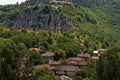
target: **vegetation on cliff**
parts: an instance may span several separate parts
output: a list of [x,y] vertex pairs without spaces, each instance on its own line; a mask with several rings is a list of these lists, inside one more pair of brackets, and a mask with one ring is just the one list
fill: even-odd
[[[42,58],[37,56],[41,56],[41,53],[45,52],[50,51],[55,53],[55,60],[63,59],[63,63],[64,65],[68,65],[70,63],[67,63],[66,58],[73,57],[77,55],[77,53],[83,53],[87,52],[91,54],[92,55],[93,50],[95,50],[99,48],[109,49],[111,50],[101,55],[99,60],[98,61],[98,62],[91,60],[88,62],[88,66],[82,69],[82,72],[78,73],[73,79],[78,80],[119,80],[119,76],[120,72],[118,63],[120,62],[120,26],[120,14],[119,16],[120,1],[118,0],[67,0],[65,1],[70,1],[74,3],[74,5],[59,5],[43,2],[48,0],[27,0],[27,2],[25,3],[13,5],[0,6],[0,62],[0,75],[0,79],[3,80],[27,80],[25,79],[34,80],[32,79],[39,80],[47,80],[49,77],[51,80],[55,80],[53,73],[49,70],[45,68],[41,70],[37,71],[30,65],[33,64],[31,65],[43,64]],[[26,64],[26,68],[20,71],[26,75],[22,77],[21,78],[19,72],[18,74],[19,68],[19,59],[25,56],[28,58],[28,64]],[[42,51],[41,51],[40,55],[35,52],[29,52],[28,49],[32,47],[40,47]],[[27,73],[31,73],[34,77],[29,77]],[[109,76],[114,75],[116,76],[111,77]],[[102,74],[101,72],[102,69]],[[43,74],[40,73],[42,72]]]

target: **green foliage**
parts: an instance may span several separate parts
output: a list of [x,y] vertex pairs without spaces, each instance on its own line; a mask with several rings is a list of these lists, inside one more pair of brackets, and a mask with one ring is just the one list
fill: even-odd
[[43,3],[47,3],[51,0],[26,0],[27,5],[28,4],[32,4]]
[[[18,60],[22,57],[26,56],[28,59],[28,64],[26,64],[26,68],[22,70],[23,74],[26,74],[20,79],[24,80],[28,79],[29,80],[49,80],[47,79],[55,80],[53,73],[49,70],[48,69],[36,70],[34,72],[33,66],[39,64],[43,64],[40,53],[30,52],[26,49],[33,47],[40,47],[42,50],[42,52],[51,51],[51,52],[55,52],[55,59],[57,60],[61,58],[62,59],[63,59],[76,56],[79,52],[83,53],[84,52],[88,52],[92,53],[92,51],[97,49],[100,48],[111,48],[111,51],[109,51],[105,54],[100,55],[100,59],[97,64],[97,69],[96,68],[96,63],[94,60],[90,60],[90,62],[88,62],[88,66],[82,69],[82,72],[78,73],[74,78],[74,80],[96,80],[96,76],[99,80],[119,80],[120,69],[120,65],[117,63],[120,63],[120,35],[119,37],[120,31],[119,23],[120,15],[119,16],[120,8],[120,1],[118,0],[72,0],[74,3],[81,4],[79,5],[70,5],[64,6],[58,5],[42,4],[38,4],[36,3],[42,2],[42,3],[50,1],[48,0],[26,0],[28,1],[24,4],[18,5],[14,5],[0,6],[0,60],[0,80],[17,80],[18,76],[18,67],[19,63]],[[9,21],[14,20],[20,23],[19,19],[21,15],[22,17],[21,13],[25,13],[27,17],[31,12],[34,16],[40,13],[50,15],[63,15],[68,18],[71,22],[70,27],[72,27],[72,31],[68,32],[67,31],[62,33],[52,33],[46,30],[34,31],[33,31],[29,29],[17,30],[13,24],[13,22],[9,23]],[[63,60],[61,64],[67,65],[69,65],[68,64],[67,60]],[[31,79],[28,75],[30,73],[34,75]],[[36,30],[34,24],[32,29]],[[10,28],[6,28],[3,24],[8,25],[6,26]],[[28,5],[30,4],[36,4],[34,5]],[[96,70],[97,70],[97,74],[96,75]],[[8,23],[4,23],[7,21]],[[72,1],[68,0],[66,1]],[[28,27],[30,26],[25,26]]]
[[87,63],[88,65],[82,68],[80,73],[79,71],[73,78],[75,80],[96,80],[96,60],[94,60],[90,59]]
[[34,72],[34,76],[35,74],[34,79],[35,80],[49,80],[47,79],[52,80],[56,80],[54,75],[52,71],[46,68],[42,68],[44,69],[36,70]]
[[1,75],[0,80],[16,80],[18,77],[18,71],[20,55],[17,49],[17,48],[16,44],[11,40],[9,39],[0,38],[0,77]]
[[27,55],[28,55],[28,51],[27,48],[24,43],[19,43],[18,42],[17,47],[20,53],[20,56],[23,57]]
[[70,64],[68,60],[67,59],[64,59],[60,60],[61,64],[64,65],[69,65]]
[[101,55],[99,60],[97,64],[97,76],[98,80],[119,80],[120,78],[119,73],[120,75],[120,64],[118,64],[120,61],[120,57],[118,57],[118,55],[115,51],[111,50],[108,50],[107,52]]
[[28,58],[28,62],[27,60],[28,66],[30,63],[31,66],[35,66],[41,64],[43,64],[43,62],[42,58],[40,54],[35,52],[36,51],[30,51],[28,55],[27,54]]
[[[70,54],[73,56],[77,55],[74,53],[79,52],[92,52],[92,50],[99,48],[108,48],[114,45],[113,41],[114,42],[117,42],[117,38],[118,40],[120,39],[119,34],[119,23],[116,17],[119,17],[119,14],[116,13],[119,12],[119,6],[117,7],[118,4],[116,2],[119,2],[117,1],[114,3],[116,5],[111,7],[114,12],[114,8],[115,9],[115,13],[113,12],[109,12],[111,11],[109,7],[111,4],[112,6],[112,2],[110,1],[107,3],[106,1],[106,6],[101,4],[105,1],[90,0],[92,1],[85,0],[84,2],[83,0],[79,1],[75,0],[72,1],[78,3],[80,2],[81,6],[77,6],[73,5],[63,6],[46,4],[38,5],[40,4],[32,5],[18,5],[20,6],[14,5],[10,6],[0,7],[1,15],[1,20],[3,24],[4,20],[3,18],[7,19],[8,16],[11,20],[14,20],[14,18],[16,22],[18,18],[19,19],[22,13],[25,13],[26,15],[26,16],[32,12],[35,12],[32,14],[37,15],[37,13],[43,13],[49,15],[53,14],[58,15],[63,15],[70,19],[72,22],[70,25],[71,28],[72,26],[72,33],[67,33],[67,35],[62,34],[58,34],[54,35],[49,34],[49,32],[45,31],[46,35],[47,33],[48,35],[46,38],[42,33],[42,31],[40,31],[40,34],[35,34],[34,32],[28,33],[29,32],[24,33],[18,32],[13,29],[14,30],[9,31],[9,29],[4,29],[1,34],[1,38],[2,37],[4,36],[5,38],[10,37],[17,43],[20,42],[25,44],[28,48],[32,47],[37,44],[42,45],[41,47],[46,51],[48,50],[57,52],[58,48],[63,50],[61,51],[64,52],[65,52],[65,57],[70,57],[69,53]],[[10,22],[6,23],[9,26],[14,24],[12,23],[8,23]],[[36,30],[34,25],[32,29]],[[14,34],[19,35],[17,36],[13,36]],[[107,13],[107,8],[110,11],[108,12]],[[40,1],[40,2],[42,1],[38,0],[35,2]],[[63,43],[63,41],[65,42],[67,43]],[[65,46],[62,48],[60,47]],[[105,8],[102,7],[105,6]],[[118,22],[118,24],[115,23]],[[86,6],[85,3],[85,2],[86,2]],[[57,9],[55,8],[58,7]],[[114,15],[116,14],[117,16]],[[114,23],[111,22],[116,22]],[[117,24],[115,25],[112,24]],[[60,53],[55,53],[58,54]],[[33,0],[29,0],[31,1]]]

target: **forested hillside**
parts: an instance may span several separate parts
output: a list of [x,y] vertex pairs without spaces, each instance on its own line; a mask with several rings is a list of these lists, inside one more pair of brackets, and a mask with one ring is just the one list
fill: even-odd
[[[96,16],[99,16],[104,19],[108,21],[108,24],[110,24],[110,26],[114,27],[119,29],[120,23],[120,22],[119,18],[120,20],[120,14],[119,16],[120,10],[120,1],[118,0],[73,0],[74,3],[78,5],[81,5],[87,7],[93,11],[98,15]],[[118,29],[117,31],[119,31]]]
[[[54,76],[52,71],[45,68],[38,70],[33,69],[33,67],[39,64],[44,64],[43,59],[42,61],[41,55],[45,52],[54,52],[55,54],[55,60],[63,60],[63,64],[65,59],[66,60],[71,57],[76,57],[78,53],[88,53],[92,56],[94,55],[92,51],[99,49],[105,49],[109,50],[107,51],[100,56],[98,61],[93,60],[89,60],[88,62],[88,66],[82,68],[80,72],[73,76],[73,80],[119,80],[120,69],[120,65],[117,64],[120,62],[120,13],[120,1],[118,0],[63,0],[63,2],[59,3],[50,3],[51,0],[27,0],[25,3],[12,5],[6,5],[4,6],[0,5],[0,61],[0,77],[1,75],[0,80],[46,80],[50,79],[51,80],[55,80],[55,76]],[[20,70],[19,67],[20,62],[19,60],[24,57],[28,58],[27,59],[26,67],[25,68]],[[31,52],[27,49],[32,48],[36,48],[36,47],[41,49],[41,50],[38,55],[35,51]],[[67,2],[72,2],[72,4],[68,4]],[[21,77],[21,73],[23,73],[23,76]],[[109,76],[114,75],[116,76],[111,77]],[[101,69],[102,71],[104,74],[101,73]],[[29,76],[32,74],[32,77]]]

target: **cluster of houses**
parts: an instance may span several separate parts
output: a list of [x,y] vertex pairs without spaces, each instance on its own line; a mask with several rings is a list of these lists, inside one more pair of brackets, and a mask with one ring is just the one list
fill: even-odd
[[72,5],[72,3],[70,2],[68,2],[64,0],[51,0],[50,3],[51,4],[64,5]]
[[[98,60],[101,52],[106,51],[106,49],[100,49],[93,51],[93,56],[92,56],[88,53],[80,54],[80,53],[76,56],[78,57],[71,57],[66,60],[69,62],[69,65],[65,66],[67,65],[62,65],[60,60],[56,61],[54,59],[55,54],[51,52],[47,52],[42,54],[41,55],[45,64],[39,65],[34,66],[35,69],[40,69],[46,67],[54,72],[55,76],[60,77],[58,78],[67,78],[64,76],[68,76],[70,77],[74,76],[77,72],[80,72],[82,67],[87,66],[87,62],[89,59],[93,59]],[[21,68],[25,67],[24,63],[25,64],[27,59],[24,57],[21,59]],[[30,48],[29,51],[32,51],[33,50],[37,52],[39,52],[42,50],[39,48]],[[61,80],[63,79],[59,79]]]

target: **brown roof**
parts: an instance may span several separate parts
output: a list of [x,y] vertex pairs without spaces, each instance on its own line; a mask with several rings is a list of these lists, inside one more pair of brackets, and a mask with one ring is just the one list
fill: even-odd
[[89,58],[91,57],[91,55],[87,53],[83,54],[79,54],[77,55],[78,57]]
[[56,66],[61,65],[61,62],[59,61],[51,61],[49,64],[52,66]]
[[85,61],[79,61],[81,62],[75,61],[70,61],[71,64],[77,66],[86,66],[87,64],[87,62]]
[[82,66],[86,66],[87,64],[87,62],[83,61],[84,62],[79,62],[75,65]]
[[84,59],[79,57],[72,57],[67,60],[71,61],[84,61]]
[[29,51],[37,51],[38,52],[42,50],[39,48],[29,48]]
[[40,55],[43,57],[53,57],[55,54],[51,52],[47,52],[43,54]]
[[76,66],[57,66],[53,68],[55,69],[54,70],[58,71],[62,71],[75,72],[79,72],[81,70]]
[[37,65],[33,68],[37,69],[41,69],[45,67],[47,67],[49,69],[53,69],[53,67],[51,67],[51,66],[47,64],[42,64],[44,65]]

